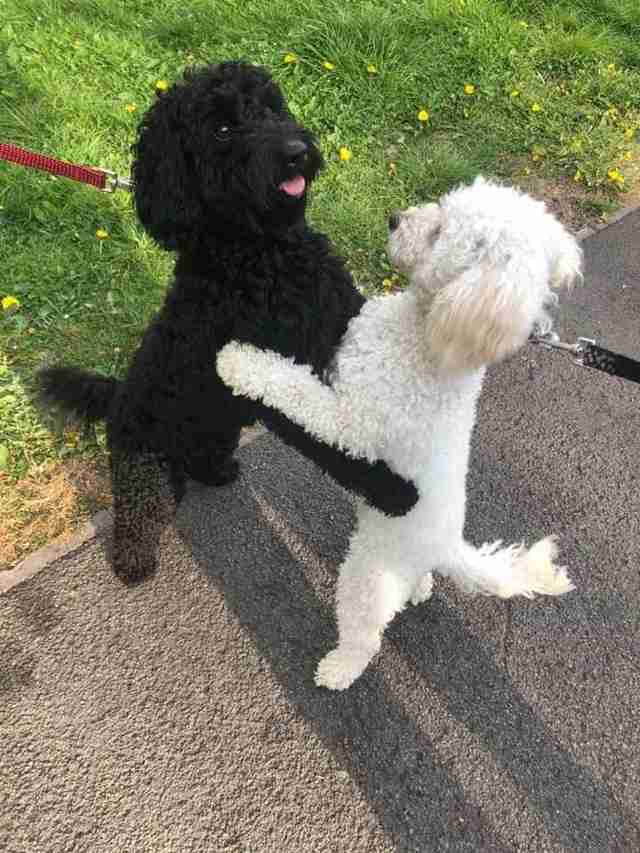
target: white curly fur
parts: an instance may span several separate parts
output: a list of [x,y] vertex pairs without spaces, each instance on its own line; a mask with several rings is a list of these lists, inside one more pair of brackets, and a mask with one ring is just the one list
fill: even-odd
[[297,365],[275,353],[232,342],[218,353],[217,372],[236,393],[260,398],[325,442],[337,444],[355,456],[385,460],[393,470],[416,483],[420,500],[404,518],[390,518],[359,502],[357,525],[339,575],[337,595],[338,647],[319,663],[315,683],[335,689],[345,689],[360,675],[379,648],[384,627],[410,600],[415,604],[430,597],[433,569],[452,578],[464,591],[505,597],[561,594],[574,588],[563,567],[555,563],[557,549],[552,536],[541,540],[528,549],[523,545],[502,546],[501,540],[477,548],[463,539],[469,450],[477,403],[486,367],[522,347],[534,329],[549,330],[552,324],[545,308],[556,299],[551,288],[569,284],[581,274],[582,253],[575,239],[545,210],[545,205],[518,191],[477,178],[473,185],[453,190],[438,203],[404,210],[389,238],[388,250],[391,261],[410,276],[411,286],[402,293],[370,300],[352,321],[337,353],[330,386],[323,385],[307,365]]

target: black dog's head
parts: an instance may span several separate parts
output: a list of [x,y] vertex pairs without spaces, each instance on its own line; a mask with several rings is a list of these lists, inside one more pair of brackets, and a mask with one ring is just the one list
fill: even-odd
[[307,188],[322,166],[322,157],[310,133],[298,125],[288,110],[282,94],[265,69],[242,62],[226,62],[217,65],[185,72],[184,78],[162,94],[143,117],[134,151],[133,177],[135,206],[143,226],[165,248],[178,249],[207,240],[208,236],[270,233],[286,230],[304,217]]

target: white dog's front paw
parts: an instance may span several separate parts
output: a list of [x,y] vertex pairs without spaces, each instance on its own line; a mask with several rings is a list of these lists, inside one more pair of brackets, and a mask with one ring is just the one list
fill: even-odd
[[411,599],[411,604],[417,606],[430,598],[433,591],[433,576],[431,572],[426,572],[418,581],[414,589]]
[[243,377],[247,377],[248,367],[248,361],[252,352],[256,349],[248,344],[243,344],[236,341],[230,341],[218,352],[216,363],[216,369],[219,376],[232,390],[235,396],[246,393],[243,384]]
[[316,671],[315,680],[316,686],[323,686],[333,690],[343,690],[349,687],[363,672],[374,655],[375,651],[352,646],[340,646],[321,659]]

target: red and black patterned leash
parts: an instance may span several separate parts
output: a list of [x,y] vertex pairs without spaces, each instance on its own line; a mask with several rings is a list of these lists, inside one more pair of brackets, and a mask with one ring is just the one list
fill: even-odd
[[640,383],[640,362],[598,346],[593,339],[579,337],[575,344],[568,344],[561,341],[556,333],[551,332],[545,335],[532,335],[529,339],[531,343],[537,344],[549,349],[553,349],[567,352],[575,356],[575,363],[585,367],[590,368],[636,383]]
[[103,192],[113,192],[118,189],[131,189],[131,182],[128,178],[124,178],[109,170],[95,167],[83,166],[74,164],[27,150],[13,144],[0,142],[0,160],[48,172],[52,174],[88,184]]

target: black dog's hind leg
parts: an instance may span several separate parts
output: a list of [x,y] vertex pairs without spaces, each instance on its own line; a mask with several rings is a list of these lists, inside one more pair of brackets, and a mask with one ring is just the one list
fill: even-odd
[[231,483],[237,478],[239,471],[239,463],[232,457],[237,447],[240,434],[240,427],[238,426],[222,437],[219,433],[208,435],[199,443],[198,448],[190,451],[184,463],[186,474],[192,479],[207,486],[221,486]]
[[154,574],[156,569],[156,553],[161,533],[175,513],[178,498],[184,495],[184,477],[177,468],[171,469],[169,465],[150,452],[141,452],[135,455],[111,448],[111,471],[114,502],[114,535],[112,561],[113,571],[125,584],[135,584]]
[[186,492],[186,477],[182,463],[177,462],[172,460],[169,464],[169,480],[176,506],[177,507],[181,502]]

